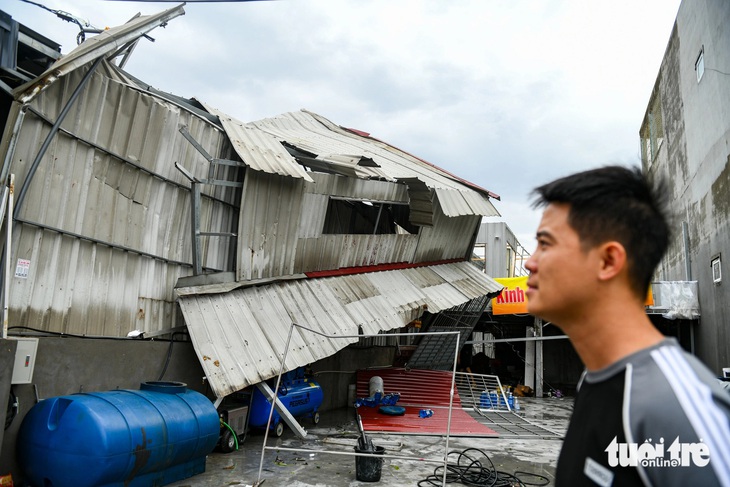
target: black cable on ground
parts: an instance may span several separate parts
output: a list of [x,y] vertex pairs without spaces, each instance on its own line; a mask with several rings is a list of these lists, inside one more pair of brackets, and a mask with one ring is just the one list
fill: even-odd
[[[462,451],[453,451],[449,453],[449,458],[456,455],[456,463],[451,463],[447,458],[446,473],[446,483],[460,483],[466,485],[484,487],[545,486],[551,483],[547,477],[537,474],[526,472],[516,471],[512,474],[498,471],[489,457],[484,451],[474,448],[470,448]],[[444,475],[444,466],[440,466],[435,469],[433,474],[418,482],[419,487],[439,486],[443,485]]]
[[7,409],[4,430],[8,429],[17,415],[18,411],[18,402],[11,385],[11,387],[9,392]]

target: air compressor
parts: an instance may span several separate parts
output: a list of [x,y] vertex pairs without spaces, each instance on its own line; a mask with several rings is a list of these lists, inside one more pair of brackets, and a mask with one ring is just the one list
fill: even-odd
[[[323,391],[318,383],[307,376],[304,366],[282,375],[277,396],[279,400],[293,417],[310,417],[315,425],[319,422],[319,415],[318,410],[323,400]],[[249,420],[249,426],[256,428],[265,428],[268,422],[271,409],[271,404],[264,395],[258,389],[254,389],[251,401]],[[284,428],[280,414],[274,409],[270,426],[277,436],[282,436]],[[276,386],[275,379],[267,382],[272,389]]]

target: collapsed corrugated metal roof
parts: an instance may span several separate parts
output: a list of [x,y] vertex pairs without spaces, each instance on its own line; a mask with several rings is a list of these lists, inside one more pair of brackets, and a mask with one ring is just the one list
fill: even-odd
[[88,39],[70,53],[57,61],[36,79],[17,88],[14,92],[16,99],[22,103],[28,103],[41,91],[61,77],[78,68],[101,57],[112,57],[122,52],[142,36],[157,27],[166,25],[169,20],[185,13],[182,5],[168,9],[153,15],[139,16],[122,25],[108,29]]
[[[426,308],[434,314],[480,296],[497,292],[503,287],[467,262],[454,263],[334,277],[289,281],[255,287],[250,287],[219,294],[200,294],[197,288],[190,294],[184,288],[178,289],[179,301],[198,356],[210,385],[216,396],[222,397],[248,386],[278,375],[291,323],[296,323],[330,336],[357,335],[359,325],[365,334],[373,334],[402,327],[420,316]],[[288,371],[332,355],[349,344],[357,342],[357,338],[331,339],[295,328],[284,369]]]
[[[324,168],[347,175],[365,178],[408,181],[417,181],[435,192],[445,215],[451,217],[469,215],[500,216],[489,200],[494,194],[471,185],[436,167],[388,144],[355,131],[344,129],[321,116],[308,111],[292,112],[249,123],[244,123],[211,107],[205,107],[217,115],[242,160],[253,169],[269,173],[311,180],[303,166],[284,148],[284,144],[315,156],[300,158],[302,164]],[[430,206],[424,210],[428,213],[432,213]]]

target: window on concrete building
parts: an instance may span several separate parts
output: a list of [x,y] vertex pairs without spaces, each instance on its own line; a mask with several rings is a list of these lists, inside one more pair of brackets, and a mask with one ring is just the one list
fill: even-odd
[[663,131],[663,125],[661,101],[659,94],[656,91],[652,98],[640,131],[642,160],[646,168],[651,167],[656,158],[663,141],[664,132]]
[[695,69],[698,83],[699,83],[704,73],[704,48],[702,48],[695,63]]
[[711,260],[712,277],[715,284],[720,284],[722,279],[721,266],[721,257],[718,255]]

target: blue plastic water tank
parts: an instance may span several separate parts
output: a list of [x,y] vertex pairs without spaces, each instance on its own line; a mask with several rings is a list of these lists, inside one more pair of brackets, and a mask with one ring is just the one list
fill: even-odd
[[17,447],[19,462],[30,484],[38,487],[129,486],[160,486],[204,472],[206,455],[213,450],[218,440],[220,426],[218,413],[209,399],[203,395],[187,389],[183,382],[144,382],[139,391],[127,390],[77,394],[46,399],[35,405],[24,418],[18,434]]

